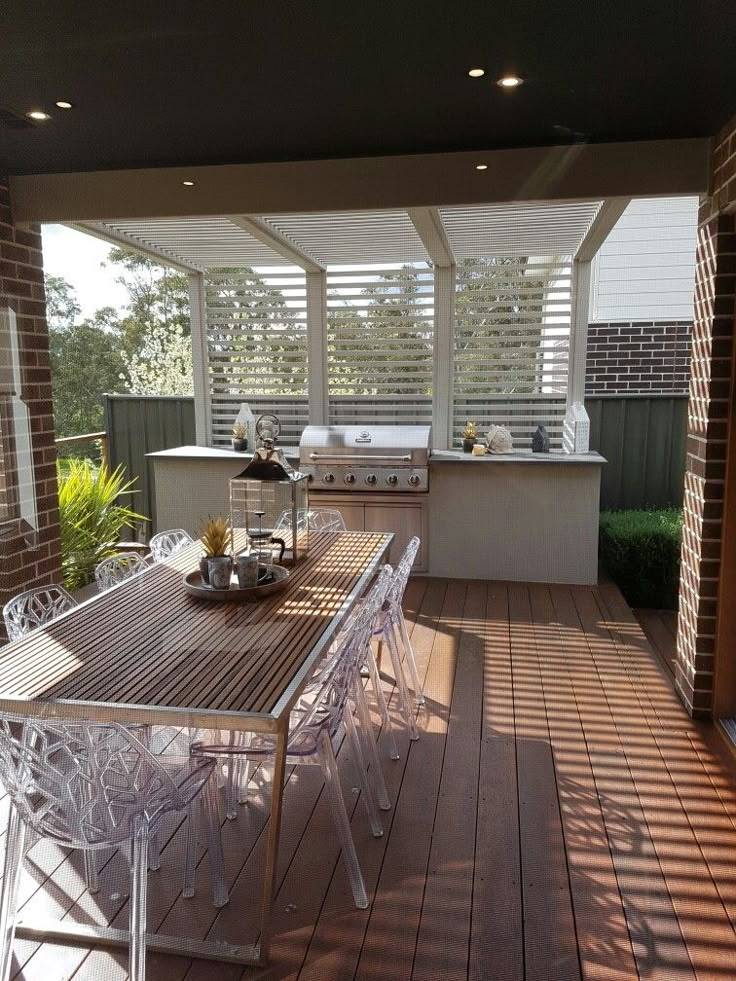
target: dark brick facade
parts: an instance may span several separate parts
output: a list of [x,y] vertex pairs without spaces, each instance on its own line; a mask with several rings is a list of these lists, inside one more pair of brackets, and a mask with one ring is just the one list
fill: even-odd
[[712,713],[719,587],[721,572],[725,477],[729,429],[729,407],[734,385],[733,362],[736,321],[736,226],[733,209],[736,204],[736,118],[715,141],[710,194],[702,200],[699,216],[691,374],[689,393],[688,426],[678,636],[677,689],[692,715],[706,717]]
[[[0,390],[0,606],[18,592],[36,585],[60,580],[60,554],[53,415],[40,228],[25,230],[13,226],[7,183],[0,175],[0,308],[10,307],[16,314],[20,343],[20,358],[23,375],[23,398],[30,412],[39,531],[37,545],[30,549],[23,535],[14,502],[17,477],[15,470],[15,450],[7,410],[9,401]],[[0,641],[5,637],[0,623]],[[7,356],[0,361],[7,364]]]
[[586,395],[619,394],[685,394],[688,390],[692,325],[690,321],[655,322],[593,323],[589,324],[586,371]]

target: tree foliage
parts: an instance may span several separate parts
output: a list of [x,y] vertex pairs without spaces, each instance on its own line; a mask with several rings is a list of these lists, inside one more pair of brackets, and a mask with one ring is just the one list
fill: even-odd
[[188,286],[186,278],[126,249],[111,249],[107,261],[119,270],[117,280],[126,290],[127,302],[121,312],[109,306],[98,309],[91,318],[81,319],[81,308],[73,287],[61,277],[46,276],[47,314],[50,332],[50,353],[55,424],[58,437],[77,435],[104,429],[104,394],[118,392],[141,394],[192,394],[192,364]]

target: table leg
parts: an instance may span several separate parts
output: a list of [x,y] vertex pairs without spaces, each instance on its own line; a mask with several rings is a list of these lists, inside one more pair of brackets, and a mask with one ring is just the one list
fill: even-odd
[[278,854],[288,734],[288,715],[286,725],[278,734],[273,766],[271,806],[268,841],[264,875],[260,942],[260,963],[267,963],[269,955],[272,927],[272,916],[278,867]]

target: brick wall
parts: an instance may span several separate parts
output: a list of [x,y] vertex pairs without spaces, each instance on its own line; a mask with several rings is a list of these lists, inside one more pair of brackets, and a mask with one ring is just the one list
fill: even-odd
[[[39,528],[38,540],[30,548],[19,522],[16,502],[18,478],[15,468],[15,453],[10,421],[7,376],[4,396],[0,393],[0,606],[18,592],[35,585],[60,580],[60,557],[55,462],[54,431],[40,229],[22,230],[13,225],[6,179],[0,176],[0,309],[10,307],[16,313],[23,378],[22,398],[29,408]],[[4,357],[0,359],[7,367],[8,357]],[[0,624],[0,639],[5,638]]]
[[683,534],[676,685],[684,702],[694,716],[707,717],[712,713],[715,645],[721,563],[724,486],[727,452],[729,405],[733,385],[732,362],[736,321],[736,226],[733,214],[727,211],[736,205],[736,118],[716,139],[713,157],[711,193],[703,199],[700,210],[696,264],[695,306],[689,398]]
[[586,371],[586,395],[651,393],[684,394],[688,391],[692,323],[688,321],[666,322],[593,323],[589,324]]

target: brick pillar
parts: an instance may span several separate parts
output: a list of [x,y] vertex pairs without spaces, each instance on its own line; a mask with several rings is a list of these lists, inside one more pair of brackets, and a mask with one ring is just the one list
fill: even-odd
[[709,717],[712,712],[720,579],[722,566],[725,478],[730,439],[736,439],[736,433],[729,433],[729,407],[734,385],[733,370],[734,342],[736,335],[736,226],[733,212],[736,207],[736,118],[716,140],[713,158],[711,193],[701,201],[696,268],[695,301],[689,397],[687,444],[676,685],[687,708],[695,717]]
[[[40,228],[25,230],[14,227],[6,179],[0,176],[0,309],[9,308],[15,311],[19,337],[19,353],[22,370],[22,397],[29,410],[39,530],[38,539],[29,547],[14,504],[14,489],[17,485],[15,450],[7,405],[0,409],[0,606],[16,593],[36,585],[60,581],[61,577],[53,415],[51,400],[51,386]],[[4,630],[0,622],[0,642],[5,639]]]

